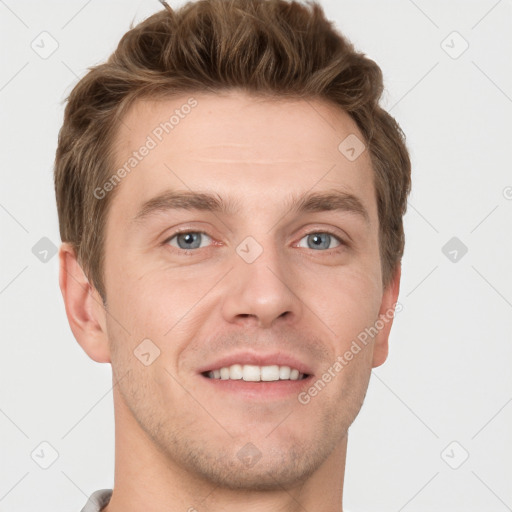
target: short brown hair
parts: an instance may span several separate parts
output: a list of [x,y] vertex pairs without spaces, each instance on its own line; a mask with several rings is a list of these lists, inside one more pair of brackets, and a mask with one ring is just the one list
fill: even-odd
[[54,177],[61,240],[72,244],[84,271],[105,302],[106,298],[103,272],[105,227],[108,209],[115,191],[98,200],[93,192],[112,176],[114,161],[113,139],[123,115],[136,99],[166,97],[182,93],[228,91],[234,88],[278,99],[282,97],[327,100],[349,113],[363,134],[372,162],[379,219],[379,240],[383,287],[387,286],[402,258],[405,242],[402,218],[405,213],[411,185],[411,166],[404,135],[397,122],[378,105],[383,89],[382,72],[377,64],[360,52],[326,20],[322,7],[314,2],[305,5],[296,1],[278,0],[201,0],[187,3],[178,10],[165,9],[151,16],[124,34],[116,50],[105,63],[92,67],[73,89],[68,98],[56,153]]

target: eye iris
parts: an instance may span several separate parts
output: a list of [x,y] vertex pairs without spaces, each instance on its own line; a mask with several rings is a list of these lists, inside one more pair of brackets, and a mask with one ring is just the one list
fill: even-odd
[[[322,233],[324,234],[319,234],[309,235],[309,236],[308,244],[310,248],[317,248],[319,247],[324,248],[328,248],[330,244],[330,235],[326,233]],[[313,240],[312,245],[310,242],[309,244],[309,240]],[[322,237],[325,237],[323,241]]]
[[[183,249],[198,248],[200,245],[201,237],[201,233],[186,233],[178,235],[177,240],[179,247]],[[185,245],[180,244],[183,241],[185,241]],[[193,245],[190,244],[195,242],[200,242]]]
[[[183,249],[200,248],[202,235],[200,232],[188,232],[188,233],[177,234],[177,242],[179,247]],[[328,249],[330,245],[331,237],[328,233],[317,233],[315,234],[308,235],[308,246],[311,248],[317,248]]]

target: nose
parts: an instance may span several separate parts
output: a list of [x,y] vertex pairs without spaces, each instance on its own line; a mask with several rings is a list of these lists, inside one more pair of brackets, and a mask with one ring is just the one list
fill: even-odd
[[228,276],[222,309],[223,318],[229,323],[266,328],[273,326],[276,322],[281,321],[289,323],[297,322],[301,316],[303,305],[294,288],[294,282],[297,287],[297,281],[294,277],[291,269],[287,266],[283,256],[269,246],[265,246],[263,252],[256,260],[249,263],[237,254],[233,254],[234,267]]

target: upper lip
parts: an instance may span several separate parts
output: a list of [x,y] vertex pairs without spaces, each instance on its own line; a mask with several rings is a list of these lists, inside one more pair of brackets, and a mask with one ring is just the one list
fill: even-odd
[[297,369],[300,373],[312,375],[312,371],[308,364],[301,361],[294,356],[283,352],[263,353],[259,353],[246,351],[229,354],[204,365],[197,372],[202,373],[219,369],[223,367],[228,367],[234,364],[248,365],[267,366],[273,365],[286,366]]

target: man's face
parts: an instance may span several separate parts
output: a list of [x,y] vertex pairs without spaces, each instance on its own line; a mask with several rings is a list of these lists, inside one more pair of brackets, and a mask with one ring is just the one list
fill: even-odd
[[[353,120],[342,111],[322,101],[265,101],[237,92],[221,95],[195,94],[196,106],[182,109],[190,96],[157,102],[137,101],[120,125],[116,146],[117,170],[144,144],[151,148],[119,185],[111,205],[106,228],[105,286],[109,313],[106,317],[112,364],[122,398],[121,408],[142,428],[129,434],[153,443],[169,464],[226,487],[266,488],[294,483],[316,471],[341,444],[362,403],[372,366],[383,363],[387,340],[373,339],[306,404],[298,400],[336,361],[366,327],[374,325],[384,305],[378,242],[378,219],[372,170],[367,150],[352,162],[337,147],[351,133],[363,139]],[[207,372],[234,364],[260,361],[262,366],[289,366],[307,374],[306,379],[252,382],[243,379],[260,373],[252,367],[240,381],[207,378]],[[212,194],[231,208],[216,210],[187,208],[142,208],[146,202],[167,192]],[[368,218],[353,209],[354,201],[339,202],[349,208],[327,210],[321,201],[311,202],[306,210],[291,204],[304,194],[346,193],[357,197]],[[156,128],[180,108],[179,120],[168,134]],[[263,372],[275,376],[275,368]]]

